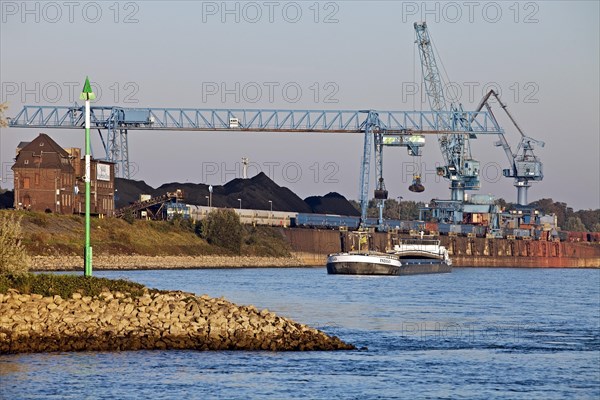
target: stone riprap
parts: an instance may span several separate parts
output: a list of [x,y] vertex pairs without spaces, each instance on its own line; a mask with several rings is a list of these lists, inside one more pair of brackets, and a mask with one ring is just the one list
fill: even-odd
[[15,291],[0,295],[0,354],[34,352],[131,350],[154,349],[239,350],[301,351],[308,350],[347,350],[355,348],[333,336],[277,315],[267,310],[259,310],[252,306],[239,306],[220,298],[213,298],[182,292],[146,292],[137,298],[118,292],[103,292],[99,296],[91,297],[75,293],[70,299],[64,299],[59,296],[49,297],[33,294],[20,294]]
[[[268,257],[246,256],[151,256],[129,255],[116,255],[112,256],[94,256],[93,263],[94,269],[128,270],[147,269],[181,269],[204,268],[250,268],[273,267],[301,267],[305,266],[301,260],[295,257]],[[83,258],[79,256],[33,256],[31,269],[37,271],[78,270],[83,270]]]

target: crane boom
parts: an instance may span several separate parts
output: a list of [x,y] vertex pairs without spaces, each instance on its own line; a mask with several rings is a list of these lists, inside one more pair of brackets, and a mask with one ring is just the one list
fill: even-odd
[[503,103],[498,93],[492,89],[484,96],[475,112],[480,112],[485,106],[490,117],[494,120],[494,124],[499,125],[493,112],[489,99],[493,96],[497,101],[500,106],[505,112],[521,136],[516,152],[513,152],[503,132],[498,131],[499,141],[494,144],[502,147],[509,161],[511,168],[503,170],[503,176],[507,177],[514,178],[514,185],[517,189],[517,203],[525,207],[528,203],[527,195],[529,187],[531,187],[530,181],[539,181],[543,180],[543,165],[541,161],[534,153],[534,144],[544,148],[545,143],[525,135],[523,131],[507,108],[507,104]]
[[[469,137],[475,137],[474,135],[468,136],[458,134],[439,134],[438,139],[439,146],[446,165],[437,169],[437,174],[451,181],[451,199],[455,201],[464,201],[464,190],[476,190],[480,188],[479,173],[479,162],[472,158],[470,148]],[[460,126],[464,130],[468,130],[469,119],[461,117],[462,107],[457,107],[452,104],[448,105],[445,99],[443,82],[437,64],[432,43],[426,22],[414,23],[415,34],[419,51],[425,88],[431,109],[436,112],[450,111],[454,119],[445,122],[450,125]]]

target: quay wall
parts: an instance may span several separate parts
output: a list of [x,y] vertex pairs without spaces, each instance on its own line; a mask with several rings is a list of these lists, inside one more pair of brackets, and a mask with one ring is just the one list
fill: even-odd
[[[600,268],[600,245],[592,243],[552,242],[548,241],[516,240],[453,236],[440,236],[441,243],[448,249],[453,261],[453,267],[567,267]],[[335,230],[297,229],[280,229],[292,247],[294,256],[308,265],[325,265],[328,254],[341,251],[341,245],[339,232]],[[387,248],[387,233],[374,233],[374,244],[376,249],[383,251]]]

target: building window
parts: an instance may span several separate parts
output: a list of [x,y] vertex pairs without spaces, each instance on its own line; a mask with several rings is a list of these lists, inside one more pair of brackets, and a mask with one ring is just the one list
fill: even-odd
[[24,164],[27,165],[29,164],[29,160],[24,160]]
[[29,189],[30,187],[30,179],[31,178],[27,177],[23,179],[23,189]]

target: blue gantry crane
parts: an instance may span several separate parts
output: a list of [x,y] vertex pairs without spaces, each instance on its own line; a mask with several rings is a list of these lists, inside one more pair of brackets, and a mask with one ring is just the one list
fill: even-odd
[[[372,153],[373,148],[375,152],[377,186],[375,195],[383,201],[387,196],[383,180],[383,147],[406,147],[410,155],[420,155],[427,134],[442,135],[497,134],[503,131],[487,112],[449,111],[386,111],[364,110],[298,110],[256,109],[202,109],[180,108],[127,108],[115,106],[91,106],[91,127],[98,131],[105,153],[105,159],[115,163],[118,176],[130,179],[128,131],[210,131],[265,132],[276,133],[289,132],[362,133],[364,137],[359,194],[362,222],[366,221]],[[9,123],[9,127],[53,129],[83,129],[83,108],[79,106],[31,106],[27,105]]]

